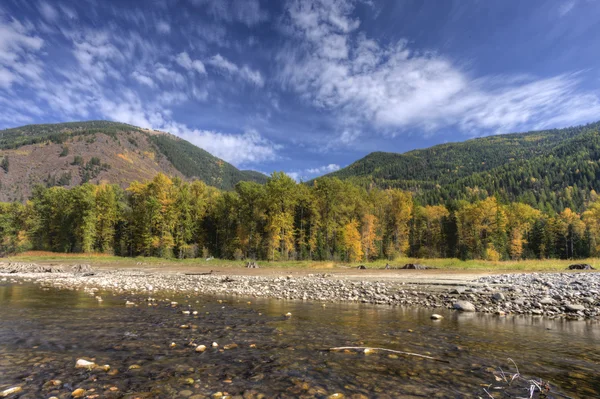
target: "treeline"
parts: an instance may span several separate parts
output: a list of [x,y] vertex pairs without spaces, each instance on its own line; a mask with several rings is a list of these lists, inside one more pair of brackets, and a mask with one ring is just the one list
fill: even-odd
[[28,203],[0,203],[0,252],[11,253],[32,249],[62,252],[100,252],[126,256],[149,256],[186,258],[214,256],[218,258],[276,260],[297,259],[355,261],[366,261],[381,258],[393,259],[398,256],[475,258],[492,260],[538,258],[577,258],[600,255],[600,201],[594,192],[585,212],[578,214],[567,208],[560,213],[544,212],[523,203],[506,203],[493,196],[473,202],[457,201],[447,205],[420,205],[411,193],[397,189],[366,189],[335,178],[320,178],[310,184],[298,184],[284,173],[274,173],[264,185],[251,182],[239,182],[233,191],[220,191],[199,181],[187,182],[160,174],[146,183],[133,182],[125,191],[114,185],[85,184],[71,189],[37,187]]

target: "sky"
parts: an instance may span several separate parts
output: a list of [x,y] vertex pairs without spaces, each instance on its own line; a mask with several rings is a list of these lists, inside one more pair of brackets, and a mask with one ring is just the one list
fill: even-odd
[[166,131],[182,137],[242,169],[252,169],[267,173],[284,171],[296,179],[305,180],[337,170],[374,151],[403,152],[432,145],[487,135],[570,126],[600,120],[600,1],[588,0],[381,0],[1,0],[0,5],[0,129],[36,123],[105,119]]

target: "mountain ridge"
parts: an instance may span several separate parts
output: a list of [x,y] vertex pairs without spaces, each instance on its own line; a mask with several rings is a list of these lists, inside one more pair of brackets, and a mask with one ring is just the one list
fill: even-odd
[[27,200],[35,185],[72,187],[88,181],[112,183],[125,187],[134,180],[145,180],[153,178],[158,172],[188,180],[197,179],[221,189],[231,189],[238,181],[252,181],[264,183],[267,177],[259,172],[241,170],[185,140],[166,132],[152,130],[118,122],[97,120],[90,121],[27,125],[0,131],[0,201]]
[[344,168],[324,176],[348,180],[365,187],[376,186],[382,188],[399,188],[412,191],[420,202],[431,205],[459,200],[472,200],[495,196],[510,201],[524,202],[541,209],[559,211],[567,207],[579,210],[593,193],[600,190],[600,122],[574,127],[498,135],[472,139],[461,142],[447,143],[403,153],[373,152]]

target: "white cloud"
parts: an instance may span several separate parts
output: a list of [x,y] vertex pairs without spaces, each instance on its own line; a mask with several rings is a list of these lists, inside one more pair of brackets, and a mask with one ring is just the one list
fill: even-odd
[[13,62],[17,61],[22,55],[29,51],[35,51],[40,50],[44,43],[43,39],[29,34],[29,29],[24,26],[19,22],[15,20],[8,22],[4,22],[0,20],[0,64],[9,65]]
[[187,70],[194,70],[200,74],[206,74],[206,70],[204,64],[199,60],[192,60],[187,52],[182,52],[176,56],[176,62],[182,67]]
[[318,167],[305,169],[296,171],[286,172],[286,174],[296,181],[306,181],[322,175],[328,174],[336,171],[340,169],[340,166],[336,164],[329,164],[321,166]]
[[131,76],[137,81],[141,84],[145,85],[149,87],[154,88],[156,85],[154,81],[148,76],[141,73],[137,71],[134,71]]
[[336,164],[330,164],[319,167],[307,169],[306,172],[312,175],[318,175],[330,173],[334,172],[340,169],[340,166]]
[[170,33],[171,29],[170,25],[165,21],[161,20],[159,21],[158,21],[156,25],[156,29],[159,33],[166,34]]
[[215,55],[209,59],[208,63],[213,66],[220,69],[224,70],[232,74],[237,72],[238,70],[238,66],[228,60],[219,54]]
[[265,138],[258,132],[252,129],[248,130],[243,134],[233,134],[207,130],[191,129],[184,125],[175,123],[165,124],[164,129],[179,136],[204,149],[214,155],[236,166],[259,163],[266,161],[274,160],[278,158],[277,151],[282,147],[276,144]]
[[280,69],[279,80],[284,87],[300,94],[302,98],[318,107],[332,111],[337,115],[340,133],[337,140],[343,144],[354,143],[359,136],[363,125],[391,135],[413,127],[428,131],[449,126],[457,126],[464,131],[476,135],[533,128],[587,122],[600,112],[600,100],[596,94],[580,90],[578,74],[566,74],[548,78],[526,78],[509,76],[473,78],[451,60],[433,52],[421,52],[411,49],[406,39],[385,46],[369,38],[359,31],[360,22],[352,17],[354,2],[349,0],[299,0],[291,2],[287,8],[287,18],[284,23],[293,42],[279,54]]
[[161,64],[156,64],[154,72],[155,75],[161,82],[169,84],[178,85],[184,85],[186,80],[184,76],[179,73],[172,70]]
[[219,54],[216,54],[207,61],[207,65],[208,64],[228,74],[233,76],[237,76],[259,87],[264,86],[264,79],[259,71],[253,70],[247,66],[240,67]]
[[55,22],[58,18],[58,13],[54,7],[49,4],[45,1],[41,1],[39,4],[39,10],[42,15],[47,21],[51,22]]

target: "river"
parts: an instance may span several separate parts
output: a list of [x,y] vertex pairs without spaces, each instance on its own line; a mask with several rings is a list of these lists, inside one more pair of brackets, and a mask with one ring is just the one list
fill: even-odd
[[[516,372],[514,362],[523,378],[548,381],[551,389],[550,398],[600,398],[600,324],[596,321],[551,320],[539,317],[506,317],[439,310],[443,320],[431,320],[432,311],[427,309],[355,304],[339,304],[247,298],[156,294],[155,301],[147,301],[148,297],[114,296],[107,292],[95,293],[103,298],[102,303],[84,291],[48,288],[26,283],[12,283],[0,282],[0,392],[11,387],[22,387],[9,398],[71,398],[72,392],[81,387],[88,398],[217,398],[221,395],[242,398],[487,398],[529,397],[528,383],[520,379],[508,387],[502,379],[501,368],[509,380]],[[366,354],[357,350],[329,352],[325,349],[344,346],[384,348],[429,356],[443,361],[384,352]],[[111,367],[109,371],[76,369],[75,362],[81,358]],[[205,352],[196,352],[194,345],[207,345]],[[137,306],[125,306],[125,300],[133,301]]]

